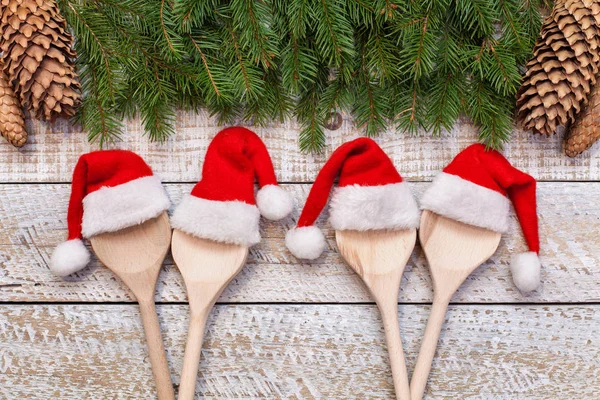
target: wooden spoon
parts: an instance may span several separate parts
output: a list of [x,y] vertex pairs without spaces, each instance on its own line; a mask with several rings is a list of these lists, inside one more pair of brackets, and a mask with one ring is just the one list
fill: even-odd
[[170,246],[171,230],[167,213],[163,212],[159,217],[149,220],[139,225],[123,229],[119,231],[101,234],[90,239],[94,251],[99,259],[103,263],[130,288],[139,304],[143,324],[147,342],[150,359],[159,400],[171,400],[175,398],[173,386],[165,352],[158,318],[155,307],[154,298],[155,289],[161,266]]
[[410,383],[411,395],[411,400],[420,400],[423,396],[445,316],[450,299],[464,281],[476,268],[490,257],[496,250],[500,242],[501,234],[490,230],[465,224],[439,215],[425,209],[422,213],[419,234],[420,241],[428,261],[433,283],[434,297],[431,311],[413,375]]
[[206,239],[197,238],[175,229],[172,238],[172,253],[174,260],[182,275],[186,286],[190,309],[190,322],[179,389],[179,400],[194,400],[195,390],[205,326],[210,311],[224,289],[241,270],[246,261],[248,250],[246,246],[221,243]]
[[336,231],[336,240],[340,253],[353,270],[360,276],[380,310],[384,326],[396,396],[397,400],[406,400],[410,399],[409,383],[401,339],[398,318],[398,296],[402,275],[406,264],[414,248],[416,240],[416,229],[395,231],[381,230],[363,232],[350,230]]

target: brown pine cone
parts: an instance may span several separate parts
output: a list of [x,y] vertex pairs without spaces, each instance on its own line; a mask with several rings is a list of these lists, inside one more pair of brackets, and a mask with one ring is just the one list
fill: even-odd
[[59,116],[72,116],[80,100],[80,87],[73,63],[75,52],[71,47],[73,38],[66,29],[66,22],[59,12],[56,2],[52,0],[0,0],[2,5],[2,14],[0,18],[0,26],[2,33],[0,40],[0,49],[3,53],[4,70],[24,106],[33,112],[37,117],[52,120]]
[[4,138],[8,140],[14,147],[20,147],[24,145],[27,139],[27,133],[25,127],[25,122],[22,109],[17,97],[12,88],[5,73],[0,69],[0,132]]
[[535,133],[550,135],[556,133],[557,126],[571,124],[575,119],[575,115],[579,112],[586,102],[600,65],[600,30],[595,18],[600,16],[596,11],[597,5],[586,6],[587,0],[556,1],[552,14],[545,20],[541,35],[534,49],[534,56],[527,64],[527,71],[522,85],[517,94],[517,120],[524,129],[530,129]]
[[571,127],[565,138],[565,152],[568,157],[575,157],[591,147],[600,137],[600,85],[595,85],[590,95],[588,104],[582,112],[578,116],[575,123]]

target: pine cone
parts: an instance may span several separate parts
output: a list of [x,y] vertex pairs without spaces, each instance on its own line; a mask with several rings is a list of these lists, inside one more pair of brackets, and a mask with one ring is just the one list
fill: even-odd
[[0,69],[0,131],[3,137],[7,139],[13,146],[20,147],[24,145],[27,139],[27,133],[25,129],[25,124],[23,112],[19,103],[18,99],[11,86],[5,73]]
[[530,129],[535,133],[550,135],[556,133],[557,126],[570,124],[586,102],[600,65],[600,9],[594,1],[569,0],[556,2],[552,14],[545,20],[541,35],[534,49],[534,56],[527,64],[527,71],[522,85],[517,94],[517,120],[524,129]]
[[575,123],[574,123],[565,137],[565,152],[568,157],[575,157],[591,147],[600,137],[600,85],[595,85],[592,90],[587,107],[579,114]]
[[0,27],[3,33],[0,39],[0,49],[3,53],[4,70],[24,106],[33,112],[37,117],[52,120],[59,116],[73,116],[80,99],[80,87],[73,63],[75,52],[71,49],[72,38],[54,0],[0,0],[2,5],[2,13],[0,21]]

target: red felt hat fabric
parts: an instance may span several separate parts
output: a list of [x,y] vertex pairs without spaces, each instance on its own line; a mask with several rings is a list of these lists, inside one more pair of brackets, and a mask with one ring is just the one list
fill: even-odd
[[335,150],[318,175],[312,187],[295,229],[289,231],[286,237],[286,243],[291,252],[299,258],[314,259],[321,254],[326,245],[323,235],[317,227],[313,226],[326,204],[335,179],[339,176],[339,183],[331,198],[330,213],[330,223],[335,230],[408,229],[417,227],[419,223],[419,211],[413,195],[387,155],[371,138],[360,138],[344,144]]
[[536,199],[536,180],[529,175],[513,167],[507,159],[497,151],[487,150],[480,144],[474,144],[461,151],[433,182],[421,199],[421,207],[442,215],[465,223],[499,232],[507,231],[508,226],[510,202],[512,202],[530,252],[514,256],[512,266],[514,281],[522,291],[534,290],[539,285],[540,263],[538,257],[540,248]]
[[[283,218],[291,212],[293,205],[292,197],[278,186],[272,162],[266,146],[254,132],[242,127],[232,127],[223,130],[215,136],[208,148],[202,170],[202,178],[176,208],[172,220],[172,225],[176,228],[197,237],[228,243],[250,246],[259,242],[260,238],[258,222],[261,214],[269,219],[276,220]],[[255,198],[254,191],[255,177],[261,187]]]
[[89,259],[89,254],[81,240],[106,232],[112,232],[141,223],[158,215],[169,208],[170,202],[159,178],[153,175],[152,170],[139,155],[127,150],[108,150],[88,153],[80,157],[73,173],[72,186],[67,215],[68,240],[58,246],[53,254],[50,265],[55,274],[63,276],[77,271],[85,266]]

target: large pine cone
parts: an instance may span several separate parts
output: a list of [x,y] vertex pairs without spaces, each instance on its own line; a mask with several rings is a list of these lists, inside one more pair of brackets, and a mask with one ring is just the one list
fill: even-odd
[[600,65],[600,9],[595,1],[568,0],[556,2],[552,14],[545,20],[541,35],[534,49],[534,56],[527,64],[527,71],[522,85],[517,94],[517,119],[522,128],[547,135],[556,134],[557,126],[570,124],[586,102]]
[[4,70],[8,76],[23,105],[34,113],[37,117],[52,120],[59,116],[73,116],[80,99],[80,87],[73,63],[75,54],[72,48],[72,37],[66,29],[66,22],[59,12],[56,2],[52,0],[0,0],[2,5],[0,49],[3,53]]
[[600,85],[595,85],[589,97],[589,101],[587,107],[581,112],[565,137],[565,153],[570,157],[575,157],[591,147],[600,137]]
[[0,131],[3,137],[7,139],[13,146],[20,147],[24,145],[27,139],[27,133],[25,129],[25,122],[23,113],[17,97],[12,88],[5,73],[0,69]]

